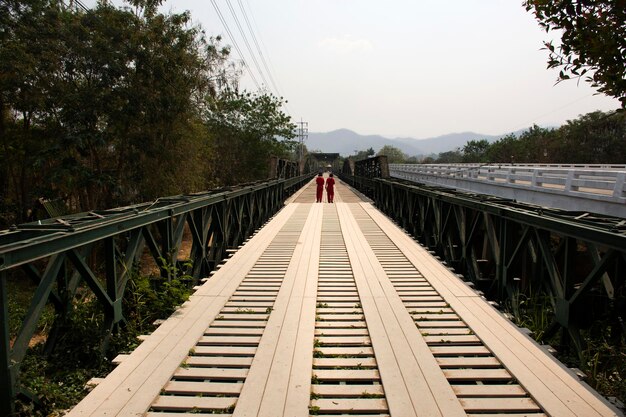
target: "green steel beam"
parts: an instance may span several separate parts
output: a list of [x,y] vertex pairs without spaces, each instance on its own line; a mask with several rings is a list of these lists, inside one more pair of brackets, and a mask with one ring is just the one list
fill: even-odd
[[11,359],[11,352],[9,328],[8,293],[6,278],[6,272],[0,271],[0,416],[7,416],[12,415],[15,409],[14,404],[14,399],[17,393],[16,378],[17,371],[16,365]]
[[41,224],[33,223],[21,225],[16,229],[0,233],[0,271],[4,270],[61,252],[78,247],[158,222],[214,204],[223,203],[248,194],[282,186],[289,187],[306,182],[311,178],[307,175],[287,180],[272,180],[260,185],[249,186],[231,191],[198,196],[188,196],[168,199],[164,198],[152,204],[143,204],[124,209],[123,213],[116,213],[116,210],[101,213],[99,218],[88,214],[69,216],[62,218],[69,226],[55,224],[55,219],[46,221]]
[[[189,225],[192,237],[193,277],[197,279],[208,274],[212,268],[224,258],[227,247],[236,247],[282,207],[282,203],[288,196],[310,180],[309,174],[298,177],[268,181],[192,195],[161,198],[153,202],[115,209],[71,215],[17,226],[8,231],[0,231],[0,416],[10,415],[14,410],[14,399],[20,390],[17,384],[19,368],[44,307],[49,302],[53,302],[59,318],[74,297],[76,289],[82,278],[93,292],[105,311],[103,347],[107,344],[111,331],[123,320],[121,304],[128,278],[128,271],[133,268],[140,252],[146,243],[160,268],[164,269],[158,258],[174,258],[180,246],[185,225]],[[22,268],[37,285],[30,308],[11,347],[10,341],[7,296],[7,271]],[[87,257],[100,250],[104,251],[104,260],[106,285],[102,285],[87,261]],[[45,272],[41,276],[36,265],[47,263]]]
[[[343,174],[341,178],[373,199],[378,208],[401,225],[430,249],[434,250],[470,280],[479,281],[483,289],[501,300],[509,299],[515,308],[515,295],[529,288],[542,291],[548,295],[554,311],[552,322],[544,331],[549,337],[561,329],[565,342],[580,351],[584,346],[580,331],[592,314],[596,319],[615,317],[616,324],[624,315],[616,306],[623,304],[626,281],[623,271],[626,264],[626,219],[593,214],[550,209],[500,198],[463,192],[447,188],[427,186],[402,180],[360,177]],[[586,271],[573,263],[581,258],[577,248],[581,245],[587,248]],[[587,312],[589,296],[602,297],[603,304],[594,306],[600,314]],[[456,222],[450,218],[454,209]],[[370,167],[368,173],[376,171]]]

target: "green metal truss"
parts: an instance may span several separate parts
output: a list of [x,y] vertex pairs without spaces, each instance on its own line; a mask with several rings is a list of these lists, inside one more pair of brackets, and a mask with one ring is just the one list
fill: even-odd
[[[22,390],[18,383],[19,369],[44,308],[49,303],[53,304],[58,321],[68,313],[77,290],[82,282],[90,289],[104,309],[105,319],[102,345],[105,349],[110,335],[123,322],[122,301],[131,269],[137,267],[146,248],[154,259],[164,279],[172,279],[177,270],[168,266],[178,264],[177,256],[186,227],[192,235],[191,260],[193,284],[210,273],[227,255],[227,250],[237,248],[283,206],[285,199],[311,179],[309,175],[271,181],[195,194],[161,198],[153,202],[108,210],[94,211],[20,225],[0,234],[0,416],[10,415],[14,409],[14,399]],[[10,341],[6,277],[18,270],[37,285],[31,304],[12,345]],[[48,337],[45,348],[50,352],[59,336],[59,326],[54,325]],[[103,268],[103,277],[91,266],[94,261]]]
[[562,330],[562,343],[573,346],[580,356],[584,348],[580,330],[588,327],[592,320],[603,320],[615,343],[621,343],[626,331],[623,320],[626,314],[626,219],[597,215],[590,213],[549,209],[496,197],[461,192],[448,188],[427,186],[402,180],[345,175],[341,178],[373,199],[377,207],[457,272],[486,292],[489,298],[508,303],[514,312],[518,311],[519,294],[541,291],[548,296],[551,304],[552,321],[543,331],[543,339],[548,340]]

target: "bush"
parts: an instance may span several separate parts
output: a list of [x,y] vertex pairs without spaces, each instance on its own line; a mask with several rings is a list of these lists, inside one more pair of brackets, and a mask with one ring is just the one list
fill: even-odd
[[63,320],[54,350],[50,355],[45,355],[43,342],[30,348],[21,366],[20,384],[34,395],[38,401],[36,405],[23,401],[17,401],[18,416],[36,416],[59,415],[65,410],[79,402],[88,392],[86,386],[89,380],[95,377],[105,377],[113,368],[110,360],[120,353],[132,351],[138,344],[137,336],[154,331],[154,320],[168,318],[180,304],[187,300],[191,292],[187,284],[189,276],[170,280],[143,276],[133,272],[129,278],[123,302],[123,310],[126,321],[121,328],[110,336],[107,349],[103,349],[103,344],[108,329],[104,329],[105,315],[102,307],[91,293],[86,293],[73,301],[73,308]]

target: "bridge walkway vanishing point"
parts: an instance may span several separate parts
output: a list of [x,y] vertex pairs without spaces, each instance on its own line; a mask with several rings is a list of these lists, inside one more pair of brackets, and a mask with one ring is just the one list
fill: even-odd
[[118,359],[119,364],[69,415],[172,417],[185,413],[216,416],[304,416],[308,415],[395,416],[599,416],[620,415],[608,403],[503,316],[470,287],[367,202],[338,181],[334,205],[313,203],[315,185],[311,182],[194,292],[190,299],[133,352]]

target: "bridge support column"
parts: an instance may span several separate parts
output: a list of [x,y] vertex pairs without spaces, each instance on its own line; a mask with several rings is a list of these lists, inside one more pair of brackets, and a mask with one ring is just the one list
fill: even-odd
[[7,289],[6,276],[6,272],[0,272],[0,416],[10,416],[14,411],[14,402],[16,394],[16,385],[14,365],[11,360],[11,353],[9,327],[8,296]]

